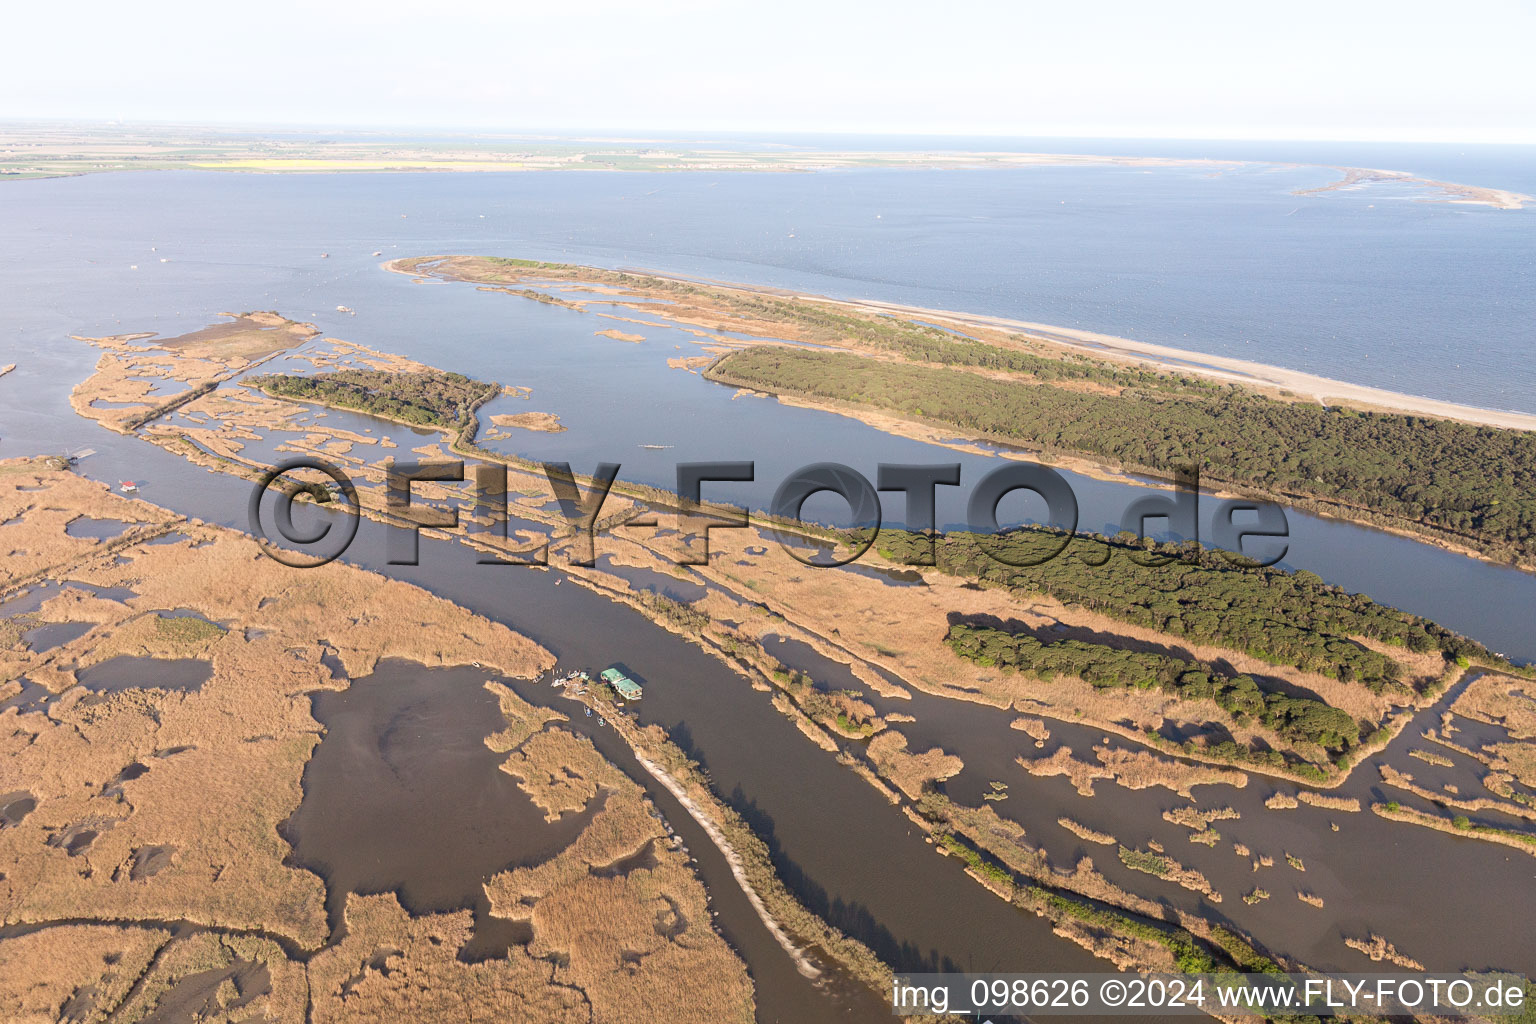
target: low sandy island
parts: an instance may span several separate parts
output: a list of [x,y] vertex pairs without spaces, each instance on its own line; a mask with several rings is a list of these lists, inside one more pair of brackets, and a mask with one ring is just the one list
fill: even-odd
[[[1378,183],[1416,185],[1440,193],[1444,198],[1436,201],[1473,205],[1485,205],[1500,209],[1517,210],[1533,200],[1532,196],[1508,190],[1448,182],[1416,176],[1408,172],[1379,169],[1340,166],[1335,168],[1343,175],[1338,181],[1322,186],[1295,190],[1294,195],[1311,195],[1356,188]],[[1297,164],[1292,166],[1305,167],[1318,165]]]

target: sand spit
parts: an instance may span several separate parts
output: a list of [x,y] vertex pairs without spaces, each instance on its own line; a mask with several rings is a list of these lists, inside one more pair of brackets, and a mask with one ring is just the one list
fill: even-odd
[[1165,371],[1198,376],[1259,388],[1285,390],[1326,405],[1339,405],[1447,419],[1509,429],[1536,430],[1536,414],[1482,408],[1360,385],[1276,366],[1087,331],[1020,320],[870,301],[853,302],[816,297],[818,301],[912,318],[924,319],[960,328],[981,326],[1008,330],[1082,351],[1088,355],[1149,365]]
[[[999,331],[1023,336],[1023,340],[1044,342],[1100,359],[1142,364],[1176,374],[1200,376],[1224,382],[1245,385],[1267,393],[1288,392],[1292,396],[1325,404],[1425,416],[1518,430],[1536,430],[1536,414],[1482,408],[1356,384],[1263,363],[1178,348],[1089,331],[1011,318],[869,300],[848,300],[769,287],[683,277],[636,268],[624,272],[679,283],[844,308],[856,312],[924,321],[965,333],[975,329]],[[465,258],[444,255],[395,259],[381,265],[384,269],[414,277],[457,277]],[[766,337],[775,337],[771,323],[763,322],[755,330]],[[449,266],[441,270],[431,264],[448,260]]]
[[649,759],[636,748],[635,755],[637,762],[677,799],[707,834],[726,859],[737,882],[765,926],[784,950],[794,961],[800,973],[809,978],[819,977],[821,972],[792,940],[769,911],[747,876],[741,859],[714,821],[692,798],[684,787],[660,766]]
[[568,429],[559,422],[559,417],[555,414],[544,412],[527,412],[514,414],[495,414],[490,417],[492,423],[499,427],[512,427],[541,432],[559,433]]
[[[1417,176],[1407,172],[1378,169],[1336,166],[1342,176],[1339,180],[1322,186],[1295,190],[1293,195],[1316,195],[1379,183],[1415,185],[1440,193],[1443,197],[1432,201],[1474,205],[1483,205],[1506,210],[1518,210],[1533,200],[1532,196],[1508,190],[1448,182]],[[1290,165],[1298,167],[1324,166],[1320,165]]]

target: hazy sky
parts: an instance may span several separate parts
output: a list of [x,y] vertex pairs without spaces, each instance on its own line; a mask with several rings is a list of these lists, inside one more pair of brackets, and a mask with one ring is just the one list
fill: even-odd
[[85,0],[7,5],[7,49],[0,65],[0,116],[528,130],[552,132],[674,130],[757,132],[838,132],[1536,142],[1536,74],[1531,73],[1536,7],[1532,0],[1441,2],[1131,2],[1085,3],[785,0],[758,4],[655,0],[628,3],[497,0],[224,3]]

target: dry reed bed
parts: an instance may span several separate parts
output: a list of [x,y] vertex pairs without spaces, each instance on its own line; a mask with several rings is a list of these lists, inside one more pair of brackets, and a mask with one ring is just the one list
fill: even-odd
[[[0,831],[1,905],[8,924],[78,918],[191,920],[208,925],[270,932],[311,949],[324,939],[323,888],[318,877],[284,863],[290,851],[276,830],[299,803],[301,773],[320,731],[309,712],[308,693],[341,685],[321,660],[333,652],[349,676],[366,675],[384,657],[405,657],[430,665],[482,663],[508,675],[532,675],[553,662],[548,654],[524,638],[416,588],[337,564],[299,574],[264,557],[253,542],[229,531],[186,525],[181,543],[128,547],[52,569],[67,585],[38,609],[45,621],[84,621],[93,626],[85,635],[47,652],[10,652],[8,668],[60,694],[45,713],[0,714],[0,791],[26,790],[38,804],[16,827]],[[89,696],[76,684],[75,668],[123,650],[160,656],[206,657],[212,675],[197,691],[154,690],[154,671],[146,671],[143,688]],[[164,638],[146,647],[151,609],[186,608],[226,627],[187,644]],[[72,508],[78,501],[126,516],[135,505],[66,472],[43,478],[51,500]],[[137,595],[117,603],[67,587],[69,581],[130,589]],[[133,871],[147,850],[171,850],[154,874]],[[45,536],[62,528],[60,518],[43,516],[32,529]]]
[[1110,834],[1096,831],[1069,818],[1062,817],[1057,819],[1059,825],[1079,838],[1085,841],[1101,845],[1112,846],[1119,845],[1116,837]]
[[1367,939],[1349,938],[1344,939],[1345,945],[1364,954],[1374,962],[1388,962],[1405,970],[1422,972],[1426,969],[1422,963],[1399,952],[1393,944],[1380,935],[1371,933]]
[[[743,965],[712,927],[706,893],[688,867],[686,854],[673,845],[643,790],[598,753],[589,740],[547,723],[548,711],[511,704],[503,693],[502,707],[513,728],[530,721],[541,726],[511,752],[504,767],[549,814],[581,812],[602,790],[604,802],[573,844],[545,864],[496,874],[484,887],[495,915],[530,922],[535,937],[526,954],[556,965],[552,981],[583,993],[595,1019],[618,1021],[752,1021],[752,988]],[[623,861],[645,860],[622,870]]]
[[1489,810],[1536,822],[1536,808],[1513,802],[1482,797],[1462,798],[1449,791],[1436,791],[1417,784],[1412,775],[1400,771],[1383,762],[1377,766],[1383,782],[1388,786],[1408,792],[1428,801],[1447,807],[1473,812]]
[[[86,635],[48,652],[10,651],[12,665],[61,694],[44,713],[0,713],[0,792],[24,790],[37,805],[0,835],[0,905],[5,923],[36,922],[42,930],[0,941],[0,964],[48,964],[39,972],[0,971],[0,1005],[7,1019],[56,1014],[71,992],[91,987],[98,1007],[131,1021],[195,996],[213,982],[212,1005],[280,1021],[591,1020],[751,1021],[753,999],[744,967],[711,927],[705,892],[633,783],[572,734],[546,727],[559,713],[533,709],[503,685],[496,691],[509,725],[486,742],[509,753],[508,767],[549,811],[574,809],[602,783],[605,808],[582,835],[590,861],[563,854],[541,870],[560,879],[531,904],[536,943],[499,959],[468,965],[456,957],[472,926],[468,912],[410,918],[391,895],[349,898],[345,940],[304,962],[291,960],[287,948],[317,950],[327,933],[321,879],[285,863],[289,850],[276,828],[299,805],[301,771],[320,734],[307,700],[315,690],[345,686],[320,659],[334,654],[348,676],[366,675],[384,657],[409,658],[426,665],[479,664],[507,676],[534,676],[554,659],[527,639],[414,587],[338,564],[299,573],[262,556],[253,541],[221,529],[182,523],[187,539],[167,545],[127,545],[105,554],[95,545],[56,545],[51,569],[66,585],[40,607],[43,620],[90,622]],[[195,692],[134,689],[87,699],[73,670],[112,650],[208,659],[211,677]],[[142,507],[68,473],[17,472],[0,463],[0,500],[45,494],[50,503],[122,516]],[[81,918],[195,922],[213,929],[171,941],[154,928],[46,924]],[[230,995],[229,977],[253,964],[267,971],[267,989],[244,1002]],[[606,877],[591,871],[633,852],[651,842],[657,864]],[[221,626],[162,627],[154,609],[186,608]],[[65,516],[31,514],[20,524],[41,541],[63,530]],[[69,581],[134,590],[124,602],[94,598]],[[167,851],[151,874],[133,870],[146,849]]]
[[1111,780],[1124,788],[1136,790],[1160,786],[1190,799],[1194,787],[1205,785],[1229,785],[1239,789],[1247,786],[1248,776],[1241,771],[1170,759],[1145,751],[1134,751],[1097,744],[1094,749],[1098,765],[1074,757],[1071,747],[1059,747],[1049,757],[1039,758],[1018,757],[1016,762],[1030,774],[1039,777],[1066,776],[1080,795],[1092,797],[1096,780]]
[[0,940],[0,980],[0,999],[0,1018],[12,1024],[58,1024],[62,1017],[61,1009],[78,990],[91,992],[79,1024],[97,1024],[105,1019],[105,1011],[119,1004],[171,934],[163,929],[124,927],[112,925],[65,925]]
[[[73,389],[70,403],[79,414],[123,433],[131,432],[143,418],[195,395],[200,388],[235,375],[288,348],[301,344],[319,333],[312,325],[297,323],[273,313],[222,314],[231,320],[174,338],[158,340],[151,332],[93,338],[76,338],[104,350],[92,378]],[[145,378],[186,385],[181,392],[152,395],[155,384]],[[105,408],[94,405],[97,401],[127,408]]]
[[1536,681],[1487,671],[1474,679],[1450,706],[1450,712],[1470,719],[1501,726],[1516,740],[1536,740]]
[[1494,830],[1474,825],[1467,828],[1458,827],[1454,819],[1428,813],[1399,805],[1376,803],[1369,808],[1373,813],[1390,820],[1417,824],[1456,836],[1500,844],[1536,856],[1536,834],[1516,833],[1511,830]]

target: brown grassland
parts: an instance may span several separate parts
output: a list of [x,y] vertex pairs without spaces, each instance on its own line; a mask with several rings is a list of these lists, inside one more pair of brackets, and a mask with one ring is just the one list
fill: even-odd
[[[45,575],[61,584],[38,608],[39,621],[89,624],[85,634],[47,651],[16,644],[0,653],[0,700],[18,693],[22,677],[48,691],[40,709],[0,711],[0,793],[28,795],[0,835],[0,923],[20,931],[0,943],[0,1018],[57,1021],[68,1003],[74,1019],[136,1021],[170,1013],[205,1020],[376,1021],[751,1021],[754,996],[743,965],[712,927],[704,890],[637,787],[582,740],[549,725],[559,714],[530,707],[505,686],[493,685],[508,724],[486,743],[508,754],[507,767],[551,814],[584,806],[602,787],[604,807],[572,847],[541,867],[543,881],[509,910],[531,920],[535,940],[501,958],[470,964],[457,958],[471,928],[469,912],[412,918],[390,894],[348,899],[345,938],[329,945],[322,879],[287,862],[290,850],[277,829],[301,801],[303,768],[320,735],[308,697],[365,675],[383,658],[405,658],[427,666],[478,664],[504,676],[531,677],[552,664],[551,655],[518,634],[412,586],[337,563],[299,573],[277,564],[241,534],[182,520],[38,461],[0,463],[0,503],[10,541],[29,552],[0,568],[0,593],[13,595]],[[92,693],[78,682],[80,669],[119,653],[204,660],[209,678],[195,689],[156,689],[152,670],[134,687]],[[111,542],[67,537],[59,506],[146,524]],[[171,543],[144,544],[143,529],[182,534]],[[125,588],[122,601],[92,595],[90,587]],[[198,618],[165,619],[163,609],[191,609]],[[615,864],[645,850],[644,864]]]

